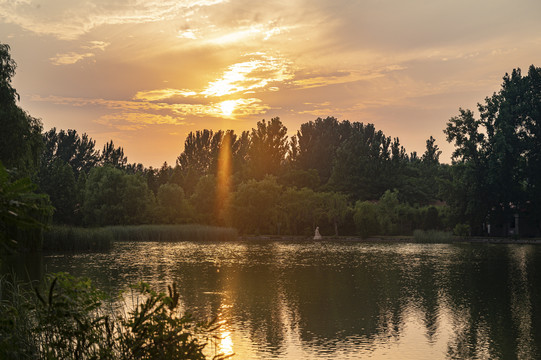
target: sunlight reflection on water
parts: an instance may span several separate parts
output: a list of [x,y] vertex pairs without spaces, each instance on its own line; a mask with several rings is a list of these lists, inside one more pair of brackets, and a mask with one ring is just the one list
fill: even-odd
[[67,271],[75,275],[90,277],[100,288],[114,294],[129,284],[145,281],[162,290],[173,281],[178,283],[183,307],[204,319],[216,316],[224,323],[216,349],[239,359],[433,359],[537,358],[541,336],[541,279],[534,275],[541,273],[541,248],[530,246],[487,246],[419,244],[372,244],[352,242],[307,242],[303,243],[262,241],[254,243],[241,242],[223,243],[216,242],[146,243],[116,243],[110,252],[102,253],[50,255],[41,259],[42,267],[48,271]]

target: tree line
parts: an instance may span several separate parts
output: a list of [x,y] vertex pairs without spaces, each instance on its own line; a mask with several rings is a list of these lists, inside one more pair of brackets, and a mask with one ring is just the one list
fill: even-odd
[[7,45],[0,45],[0,96],[3,131],[0,136],[0,158],[5,168],[18,170],[11,180],[26,176],[37,184],[38,191],[47,194],[54,209],[53,223],[81,226],[156,223],[198,223],[232,226],[246,234],[275,234],[310,235],[317,225],[324,235],[410,234],[416,229],[441,229],[468,228],[473,235],[510,233],[514,215],[521,216],[521,228],[529,234],[539,235],[541,192],[541,69],[531,66],[526,76],[519,69],[505,75],[501,90],[478,105],[479,119],[472,111],[460,109],[459,114],[449,120],[444,131],[448,141],[456,145],[451,164],[440,163],[441,152],[433,137],[427,138],[425,151],[421,154],[407,152],[397,137],[388,136],[373,125],[327,117],[303,123],[294,136],[288,137],[288,130],[278,117],[260,121],[249,131],[217,130],[205,129],[189,133],[175,164],[154,168],[128,162],[123,150],[111,141],[100,150],[93,139],[72,129],[43,131],[41,122],[23,111],[17,104],[18,95],[10,83],[16,69]]

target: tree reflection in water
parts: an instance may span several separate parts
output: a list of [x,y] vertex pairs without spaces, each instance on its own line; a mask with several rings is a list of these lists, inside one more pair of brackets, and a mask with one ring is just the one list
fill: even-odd
[[45,271],[66,271],[78,276],[88,276],[103,290],[115,292],[140,279],[161,287],[175,280],[179,285],[184,308],[189,309],[197,316],[217,316],[225,322],[220,350],[237,354],[237,358],[328,359],[384,358],[389,359],[539,358],[541,339],[541,277],[541,248],[529,245],[497,245],[373,244],[349,242],[332,242],[302,243],[269,241],[253,243],[117,243],[108,253],[69,254],[23,259],[12,259],[22,274],[37,278]]

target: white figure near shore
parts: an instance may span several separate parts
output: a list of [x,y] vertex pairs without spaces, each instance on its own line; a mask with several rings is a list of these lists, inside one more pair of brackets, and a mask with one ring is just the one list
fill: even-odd
[[322,237],[319,231],[319,227],[316,227],[315,231],[314,240],[321,240],[322,238]]

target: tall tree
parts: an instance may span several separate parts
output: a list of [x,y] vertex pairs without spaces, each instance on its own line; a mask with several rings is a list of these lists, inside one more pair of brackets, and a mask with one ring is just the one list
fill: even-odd
[[192,170],[200,176],[210,174],[212,169],[213,159],[212,155],[215,151],[211,147],[218,141],[213,139],[216,137],[221,139],[222,133],[220,130],[218,136],[211,130],[206,129],[201,131],[191,132],[188,135],[185,140],[184,149],[177,159],[179,165],[183,171]]
[[181,185],[187,194],[191,194],[195,191],[195,187],[201,177],[208,175],[215,175],[219,151],[224,134],[221,130],[215,133],[211,130],[204,129],[204,130],[189,133],[185,140],[184,149],[177,159],[177,163],[182,173],[182,180]]
[[20,97],[11,85],[11,80],[15,73],[16,65],[15,61],[10,57],[10,47],[6,44],[0,44],[0,123],[2,127],[2,131],[0,131],[0,159],[7,168],[18,168],[21,175],[29,175],[36,171],[39,163],[39,159],[43,146],[43,142],[41,137],[42,125],[40,120],[32,117],[20,108],[16,102]]
[[100,156],[99,151],[95,149],[95,141],[85,133],[80,136],[75,129],[57,131],[55,127],[43,134],[45,148],[42,155],[41,168],[50,166],[57,158],[70,165],[76,177],[82,172],[88,173],[93,167],[97,165],[100,160]]
[[328,117],[324,119],[320,118],[301,125],[300,130],[298,130],[292,147],[295,151],[294,161],[297,167],[305,170],[316,169],[323,184],[327,183],[331,175],[337,149],[350,135],[351,129],[351,125],[348,121],[340,122],[334,117]]
[[253,177],[257,179],[262,179],[267,175],[279,175],[282,164],[288,151],[287,133],[287,129],[282,123],[278,117],[274,117],[268,122],[264,120],[257,122],[257,128],[253,128],[251,134],[251,142],[249,152],[249,162]]
[[[484,104],[478,104],[480,119],[475,119],[472,111],[460,109],[460,116],[451,119],[445,131],[448,141],[455,143],[453,174],[456,180],[454,184],[455,188],[450,200],[475,222],[471,224],[473,232],[479,232],[480,224],[489,216],[492,222],[507,223],[510,215],[521,209],[529,208],[535,218],[541,208],[541,180],[539,180],[541,171],[541,69],[531,66],[527,76],[523,76],[520,69],[516,69],[510,74],[505,74],[500,91],[485,99]],[[538,224],[537,232],[541,232]],[[538,223],[541,217],[537,215]]]
[[85,192],[83,208],[84,219],[85,225],[97,226],[131,224],[138,224],[148,222],[147,212],[152,202],[152,192],[148,189],[145,179],[140,175],[131,175],[124,172],[109,165],[104,167],[96,167],[91,170],[85,185]]
[[337,150],[336,155],[335,163],[329,183],[332,189],[349,195],[354,200],[374,200],[379,198],[389,187],[389,182],[393,180],[384,172],[391,159],[390,150],[391,138],[385,136],[383,132],[376,130],[373,124],[352,123],[351,135],[341,145]]
[[252,179],[239,185],[236,192],[233,196],[231,207],[231,220],[233,224],[241,233],[262,234],[274,234],[278,232],[281,212],[279,206],[279,201],[282,190],[282,188],[276,181],[275,177],[267,176],[263,180],[259,181]]
[[335,236],[339,235],[338,227],[344,223],[348,210],[348,204],[346,196],[338,193],[322,193],[324,201],[325,207],[325,213],[328,219],[333,225],[334,229]]
[[527,76],[523,76],[520,69],[515,69],[510,75],[506,74],[500,91],[491,97],[486,99],[484,104],[479,105],[480,116],[486,130],[488,140],[487,153],[488,173],[487,180],[491,189],[492,197],[494,201],[492,215],[498,217],[498,211],[504,219],[519,209],[523,209],[528,205],[535,215],[541,208],[541,199],[539,191],[541,169],[539,160],[541,145],[540,133],[541,109],[541,69],[531,66]]
[[57,158],[54,162],[44,169],[39,174],[39,189],[49,195],[51,202],[55,209],[53,216],[54,223],[69,224],[74,224],[77,220],[75,213],[77,206],[77,198],[78,198],[76,181],[72,167],[61,159]]
[[116,168],[121,169],[126,169],[128,162],[127,158],[124,154],[124,151],[122,147],[115,147],[112,139],[111,141],[105,144],[103,150],[101,154],[101,162],[100,160],[101,165],[110,165]]
[[452,155],[453,166],[452,173],[452,181],[446,191],[445,201],[455,209],[456,217],[461,221],[469,223],[476,233],[481,232],[480,226],[486,219],[490,206],[487,200],[491,195],[486,182],[487,169],[486,152],[487,144],[485,136],[482,132],[482,121],[475,119],[473,111],[460,109],[460,114],[450,119],[444,132],[447,136],[447,141],[455,143],[455,149]]
[[193,210],[185,197],[183,189],[176,184],[167,183],[160,186],[156,198],[157,205],[155,210],[156,222],[162,224],[172,224],[185,223],[192,219],[193,215]]

